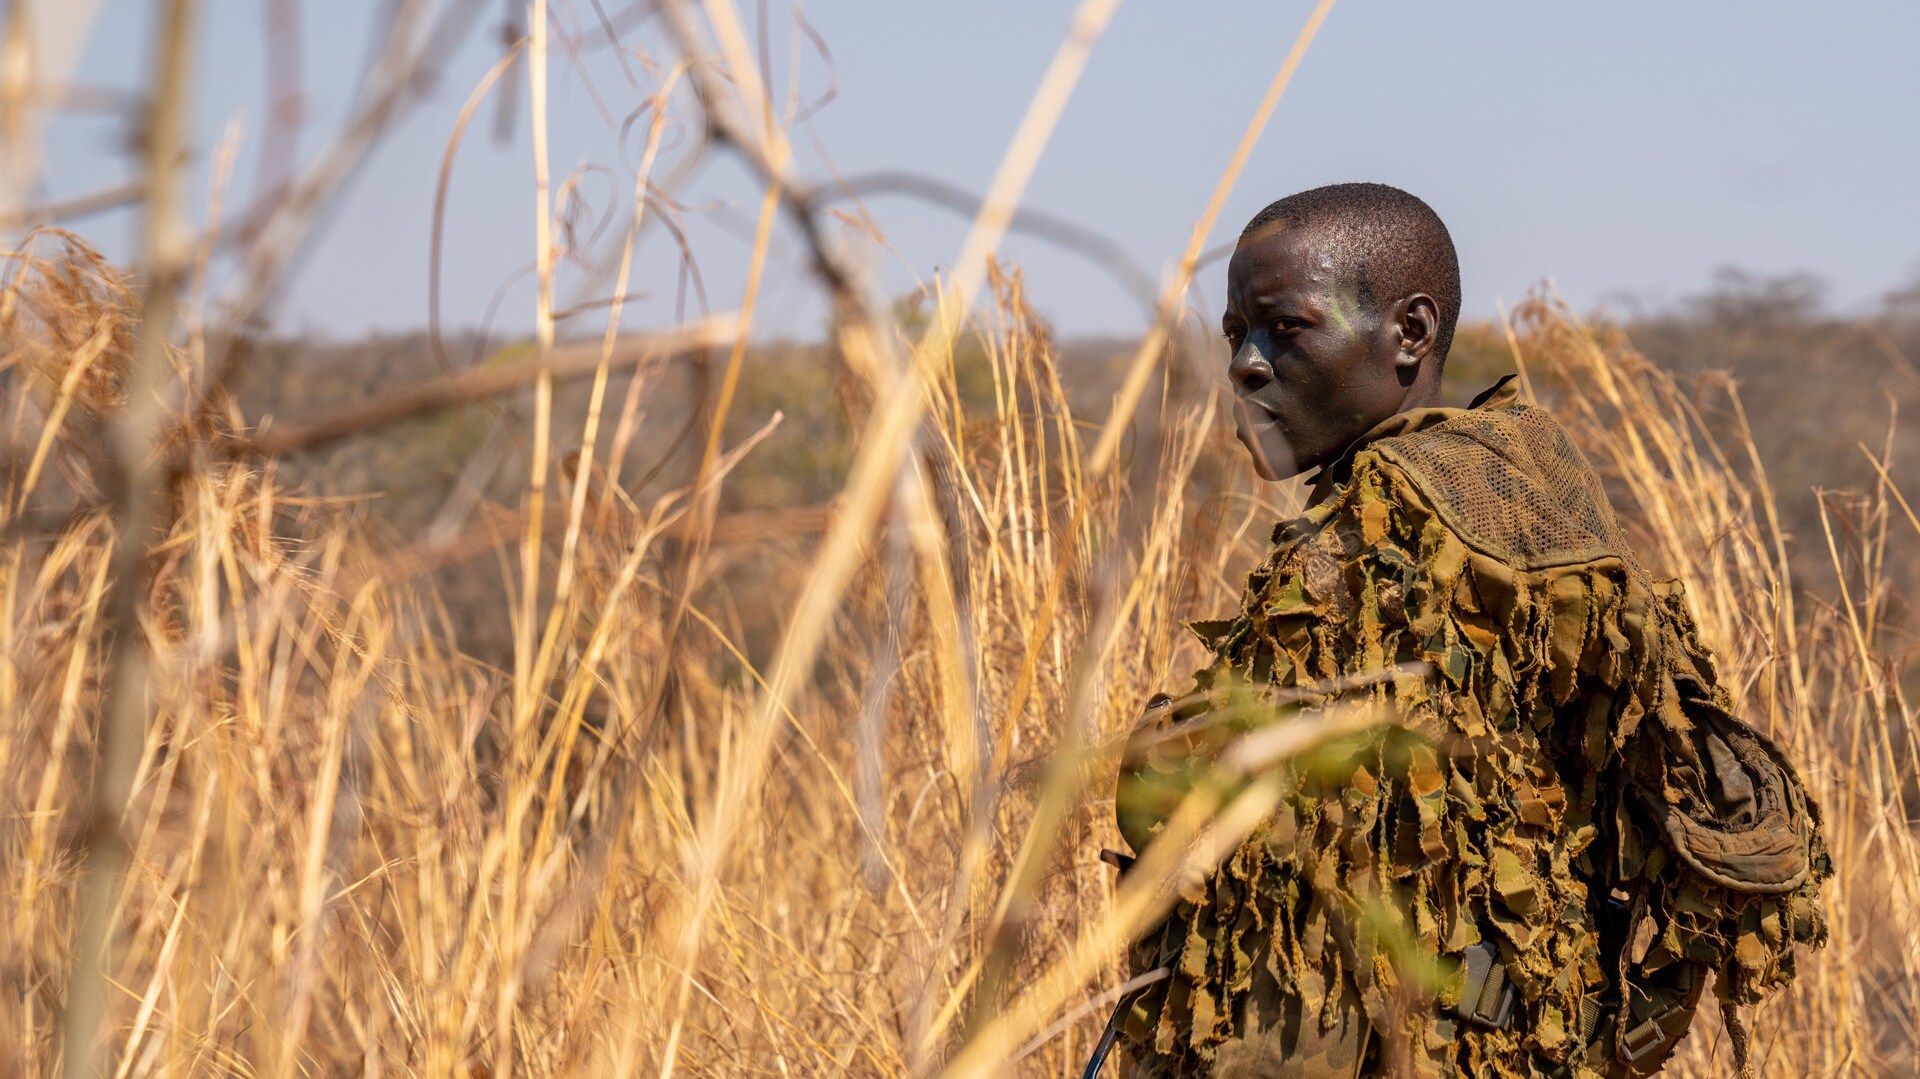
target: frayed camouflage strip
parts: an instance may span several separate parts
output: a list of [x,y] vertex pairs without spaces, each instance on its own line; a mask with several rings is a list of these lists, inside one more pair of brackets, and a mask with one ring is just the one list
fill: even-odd
[[[1687,959],[1713,967],[1723,997],[1750,1002],[1793,976],[1793,943],[1825,940],[1817,887],[1831,873],[1817,836],[1814,870],[1788,895],[1740,894],[1687,871],[1625,795],[1625,775],[1659,773],[1686,727],[1675,677],[1712,685],[1711,665],[1676,582],[1650,582],[1636,564],[1612,553],[1556,565],[1551,544],[1532,541],[1524,559],[1467,541],[1402,467],[1364,451],[1336,496],[1276,530],[1276,551],[1251,575],[1238,618],[1192,626],[1217,656],[1197,677],[1197,692],[1217,705],[1247,694],[1424,660],[1434,673],[1372,690],[1397,708],[1410,729],[1377,733],[1297,771],[1289,800],[1133,951],[1136,970],[1171,964],[1175,976],[1136,1005],[1127,1032],[1144,1076],[1213,1075],[1222,1050],[1289,1000],[1326,1030],[1336,1022],[1342,985],[1350,985],[1382,1039],[1406,1046],[1416,1075],[1601,1075],[1603,1064],[1584,1059],[1574,1020],[1617,979],[1603,964],[1590,887],[1640,897],[1629,945],[1645,971]],[[1459,954],[1490,933],[1520,994],[1520,1017],[1505,1031],[1442,1023],[1431,1017],[1459,1001]],[[1146,798],[1145,769],[1124,776],[1118,802],[1129,838],[1143,842],[1152,833],[1153,804],[1170,804],[1176,790]],[[1582,515],[1584,551],[1624,551],[1607,509]],[[1162,761],[1160,783],[1183,770]]]

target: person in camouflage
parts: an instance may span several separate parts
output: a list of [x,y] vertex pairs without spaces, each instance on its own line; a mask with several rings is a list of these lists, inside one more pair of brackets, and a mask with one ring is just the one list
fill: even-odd
[[1215,656],[1183,698],[1154,700],[1126,752],[1115,801],[1123,836],[1140,851],[1222,745],[1218,729],[1277,722],[1344,686],[1396,720],[1288,765],[1282,804],[1131,951],[1134,974],[1160,978],[1115,1015],[1138,1076],[1626,1076],[1655,1072],[1684,1036],[1711,971],[1745,1068],[1739,1009],[1793,977],[1794,944],[1825,940],[1818,888],[1831,872],[1814,807],[1792,767],[1769,741],[1732,716],[1678,582],[1653,579],[1629,550],[1596,474],[1546,410],[1523,402],[1507,379],[1463,409],[1440,407],[1441,373],[1461,300],[1457,260],[1445,226],[1422,200],[1382,184],[1342,184],[1287,197],[1253,218],[1231,258],[1225,322],[1240,437],[1270,480],[1318,469],[1305,515],[1276,527],[1272,553],[1250,574],[1237,617],[1191,625]]

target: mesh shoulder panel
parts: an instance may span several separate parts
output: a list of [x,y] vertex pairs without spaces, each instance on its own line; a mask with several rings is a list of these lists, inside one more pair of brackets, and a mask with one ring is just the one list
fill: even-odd
[[1436,425],[1376,442],[1367,449],[1400,468],[1463,541],[1485,554],[1523,571],[1577,564],[1612,556],[1639,572],[1596,473],[1548,410],[1516,403],[1504,407],[1469,410]]

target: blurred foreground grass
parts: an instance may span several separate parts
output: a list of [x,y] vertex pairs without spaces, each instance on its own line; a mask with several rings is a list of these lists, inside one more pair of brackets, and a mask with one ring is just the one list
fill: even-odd
[[[1086,481],[1083,413],[1107,393],[1081,364],[1070,395],[1054,348],[1003,275],[991,306],[925,386],[931,410],[917,453],[933,481],[927,514],[890,512],[862,549],[847,601],[771,730],[756,731],[770,638],[794,606],[852,448],[828,354],[799,354],[736,403],[711,558],[686,557],[687,477],[644,465],[669,449],[691,395],[655,364],[597,399],[559,396],[547,475],[556,512],[531,522],[511,512],[528,472],[499,465],[452,511],[444,482],[410,524],[372,527],[362,505],[313,493],[326,468],[235,454],[235,436],[256,419],[224,391],[172,424],[160,451],[175,463],[137,628],[151,652],[145,737],[124,825],[132,867],[116,897],[104,1052],[114,1074],[735,1075],[1076,1074],[1123,976],[1119,937],[1165,897],[1116,894],[1110,870],[1112,743],[1150,692],[1179,686],[1200,657],[1176,621],[1226,610],[1293,489],[1255,487],[1227,431],[1201,342],[1182,343],[1118,470]],[[1825,601],[1797,589],[1764,464],[1724,383],[1689,394],[1615,335],[1596,334],[1549,301],[1519,311],[1514,342],[1523,369],[1609,479],[1649,565],[1684,579],[1741,707],[1789,748],[1823,804],[1839,873],[1828,893],[1835,939],[1755,1021],[1755,1059],[1764,1075],[1912,1074],[1920,993],[1920,862],[1903,793],[1916,769],[1889,585],[1912,564],[1920,526],[1887,483],[1820,509]],[[111,517],[98,506],[102,421],[122,404],[132,302],[116,271],[55,239],[14,260],[0,304],[0,380],[10,427],[0,568],[0,840],[8,905],[0,933],[0,1075],[57,1071],[102,669]],[[408,435],[457,461],[524,429],[513,403],[421,419]],[[1707,1008],[1671,1073],[1726,1075],[1730,1057]],[[1167,875],[1202,871],[1259,808],[1236,802]],[[1482,331],[1463,351],[1460,369],[1513,362],[1504,336]],[[723,812],[740,821],[731,852],[706,858],[702,830]],[[532,579],[510,549],[543,534]],[[443,426],[498,426],[487,438],[454,438]],[[172,359],[188,383],[202,357],[189,348]],[[766,768],[741,747],[771,737]],[[592,425],[599,456],[571,456]]]

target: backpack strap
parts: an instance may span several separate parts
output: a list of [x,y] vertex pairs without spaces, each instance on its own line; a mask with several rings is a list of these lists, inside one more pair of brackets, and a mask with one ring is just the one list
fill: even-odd
[[[1575,1032],[1584,1048],[1579,1054],[1610,1079],[1632,1079],[1657,1074],[1688,1033],[1706,983],[1705,965],[1690,960],[1670,965],[1650,976],[1643,974],[1633,981],[1622,981],[1627,996],[1583,1000]],[[1575,1073],[1571,1062],[1552,1071],[1553,1079],[1570,1079]]]

